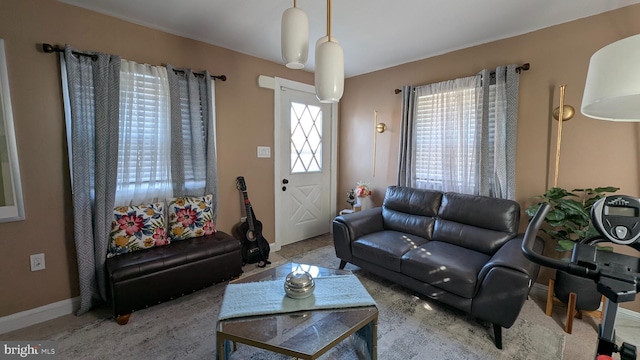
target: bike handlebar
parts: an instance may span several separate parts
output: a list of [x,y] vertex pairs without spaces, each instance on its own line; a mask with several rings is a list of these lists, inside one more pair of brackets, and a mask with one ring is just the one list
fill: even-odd
[[522,245],[522,250],[525,257],[534,262],[547,267],[567,272],[571,274],[596,280],[599,278],[599,271],[595,271],[591,269],[571,263],[547,257],[537,253],[533,249],[533,247],[537,234],[545,219],[546,215],[550,209],[550,205],[546,203],[542,203],[534,216],[530,221],[526,229]]

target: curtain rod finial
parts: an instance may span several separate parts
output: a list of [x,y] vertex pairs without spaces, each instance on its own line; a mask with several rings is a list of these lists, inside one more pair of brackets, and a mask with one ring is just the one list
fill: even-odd
[[42,43],[42,49],[45,53],[64,52],[64,49],[57,45],[54,45],[56,46],[46,43]]

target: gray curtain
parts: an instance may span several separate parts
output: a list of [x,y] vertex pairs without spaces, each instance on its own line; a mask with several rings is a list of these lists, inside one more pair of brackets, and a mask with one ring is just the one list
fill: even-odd
[[480,72],[482,79],[482,84],[478,89],[478,113],[482,113],[480,126],[482,130],[478,141],[480,154],[479,194],[500,198],[515,199],[515,167],[518,113],[519,79],[519,74],[517,70],[517,65],[499,66],[493,71],[486,69]]
[[414,134],[415,108],[414,101],[415,103],[414,87],[410,86],[403,86],[402,91],[402,110],[401,129],[399,151],[399,165],[397,182],[398,186],[413,186],[415,169],[413,165],[414,153]]
[[171,103],[172,157],[171,161],[173,188],[174,196],[199,196],[207,194],[213,194],[214,203],[212,207],[214,222],[217,215],[217,172],[215,134],[213,115],[211,75],[205,71],[204,76],[196,76],[191,69],[175,69],[172,65],[167,65]]
[[77,254],[80,294],[80,305],[78,315],[83,314],[91,308],[96,301],[106,300],[106,286],[105,263],[113,214],[116,184],[119,112],[119,84],[120,60],[118,56],[94,52],[92,57],[73,55],[73,49],[67,45],[61,58],[64,62],[63,75],[67,121],[67,129],[72,179],[74,226],[74,236]]

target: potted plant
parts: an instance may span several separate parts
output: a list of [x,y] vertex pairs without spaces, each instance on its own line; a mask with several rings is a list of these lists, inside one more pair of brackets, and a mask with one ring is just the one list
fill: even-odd
[[[590,238],[599,235],[591,223],[590,212],[594,203],[608,194],[618,191],[618,187],[605,187],[574,189],[570,191],[556,186],[547,190],[544,194],[533,198],[539,201],[526,209],[527,215],[534,216],[543,201],[552,206],[545,218],[541,231],[557,242],[556,250],[560,253],[560,258],[565,261],[569,261],[571,252],[576,242],[581,240]],[[591,280],[572,275],[559,270],[556,274],[554,290],[556,297],[566,304],[572,291],[577,294],[576,308],[580,310],[595,310],[599,307],[601,297],[596,288],[596,284]]]

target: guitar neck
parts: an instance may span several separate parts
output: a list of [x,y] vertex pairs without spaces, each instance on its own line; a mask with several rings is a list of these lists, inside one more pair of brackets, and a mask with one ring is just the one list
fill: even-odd
[[249,199],[247,193],[246,189],[245,191],[242,191],[243,195],[246,214],[247,222],[250,230],[253,232],[255,231],[254,226],[254,220],[253,216],[252,207]]

